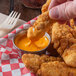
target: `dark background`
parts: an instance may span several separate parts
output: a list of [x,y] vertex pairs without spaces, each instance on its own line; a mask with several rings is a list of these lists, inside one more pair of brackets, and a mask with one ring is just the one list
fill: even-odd
[[[35,17],[39,15],[41,11],[39,10],[41,9],[31,9],[24,6],[21,2],[21,0],[14,0],[14,10],[21,13],[21,15],[20,19],[22,19],[26,21],[28,21]],[[9,15],[10,5],[10,0],[0,0],[0,13],[2,13],[8,15]]]

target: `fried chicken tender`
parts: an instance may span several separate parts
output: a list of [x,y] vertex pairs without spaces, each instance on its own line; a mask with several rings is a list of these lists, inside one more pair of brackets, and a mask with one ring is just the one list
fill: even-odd
[[[49,15],[49,11],[47,11],[45,12],[38,17],[38,18],[32,27],[29,28],[27,32],[27,37],[31,39],[31,40],[38,39],[44,35],[45,33],[45,32],[49,30],[49,26],[53,26],[51,25],[56,21],[52,19],[50,19]],[[46,29],[46,27],[47,27],[47,28]]]
[[[70,46],[71,46],[71,44],[69,40],[69,39],[73,38],[73,34],[72,36],[70,29],[71,31],[71,27],[69,27],[69,26],[64,24],[60,25],[59,23],[55,23],[52,28],[52,41],[54,44],[54,48],[58,49],[58,54],[59,52],[61,56],[62,54],[67,47]],[[69,45],[69,43],[70,43],[70,44]]]
[[[49,17],[49,13],[48,8],[51,1],[52,0],[47,0],[45,4],[43,5],[41,11],[42,9],[42,13],[38,18],[34,24],[33,27],[30,27],[27,32],[27,37],[31,39],[32,40],[37,40],[42,37],[45,33],[46,31],[51,35],[51,31],[50,30],[52,29],[52,25],[55,21],[56,23],[56,20],[54,20]],[[48,31],[49,31],[50,32],[48,32]]]
[[55,23],[52,28],[52,43],[54,44],[54,48],[56,48],[58,53],[62,56],[66,64],[72,66],[72,67],[76,67],[76,63],[75,65],[76,61],[76,30],[75,29],[70,27],[67,25],[63,24],[61,25],[57,23]]
[[76,76],[76,68],[73,68],[68,66],[63,62],[56,61],[52,62],[44,63],[40,66],[42,67],[38,70],[37,75],[38,76]]
[[64,52],[62,56],[64,60],[66,63],[67,64],[73,67],[76,67],[76,44],[74,44],[69,48],[67,48]]
[[50,57],[46,55],[38,56],[40,55],[30,54],[25,54],[22,56],[22,60],[26,67],[32,71],[32,72],[36,73],[38,69],[40,69],[41,64],[46,62],[53,61],[64,61],[59,57]]

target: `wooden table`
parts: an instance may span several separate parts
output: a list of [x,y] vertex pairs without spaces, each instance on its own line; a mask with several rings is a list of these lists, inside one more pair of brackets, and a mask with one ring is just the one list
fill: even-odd
[[[40,9],[33,9],[27,8],[22,5],[20,0],[13,0],[15,1],[14,6],[14,10],[20,12],[21,12],[21,17],[20,18],[26,21],[28,21],[37,16],[40,14]],[[8,15],[9,14],[10,4],[10,0],[0,0],[0,13],[3,13]]]

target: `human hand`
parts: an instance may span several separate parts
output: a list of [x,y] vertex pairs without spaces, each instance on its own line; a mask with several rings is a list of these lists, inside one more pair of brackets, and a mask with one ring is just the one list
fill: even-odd
[[49,16],[54,19],[59,20],[65,20],[63,21],[68,20],[74,18],[72,19],[76,20],[76,0],[52,0],[50,4],[48,10],[49,8]]

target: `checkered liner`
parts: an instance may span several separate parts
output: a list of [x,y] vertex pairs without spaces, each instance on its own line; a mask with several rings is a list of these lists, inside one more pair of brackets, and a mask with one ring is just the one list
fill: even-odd
[[0,76],[36,76],[30,72],[24,65],[21,60],[21,56],[23,53],[15,48],[13,44],[13,40],[12,42],[14,35],[15,37],[15,34],[23,29],[26,29],[30,27],[31,25],[32,27],[32,25],[35,21],[37,18],[34,18],[34,19],[30,21],[25,24],[24,24],[10,33],[4,37],[2,38],[0,38]]

